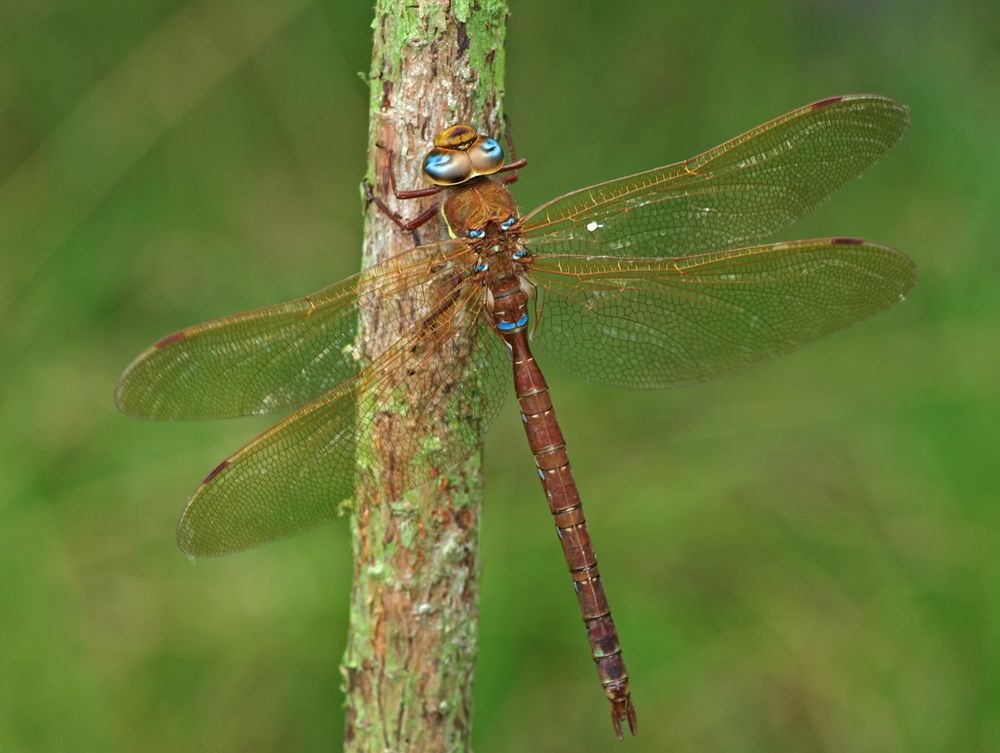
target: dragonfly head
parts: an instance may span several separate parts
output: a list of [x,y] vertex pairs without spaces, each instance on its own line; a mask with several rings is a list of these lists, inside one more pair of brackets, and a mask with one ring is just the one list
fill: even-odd
[[424,159],[422,168],[424,176],[430,183],[441,186],[451,186],[458,185],[480,176],[493,174],[503,167],[505,158],[503,149],[494,138],[481,136],[472,126],[465,124],[455,124],[438,133],[434,139],[434,148],[429,151]]

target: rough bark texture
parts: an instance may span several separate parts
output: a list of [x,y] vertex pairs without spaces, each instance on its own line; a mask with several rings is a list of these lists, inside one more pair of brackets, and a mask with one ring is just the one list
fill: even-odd
[[[431,484],[405,494],[399,501],[384,504],[385,490],[369,479],[358,490],[358,507],[352,522],[355,558],[350,631],[343,667],[347,700],[345,750],[357,753],[464,751],[471,750],[472,682],[478,625],[478,533],[481,514],[481,457],[477,455]],[[468,122],[489,133],[501,133],[500,104],[503,87],[503,47],[507,8],[500,0],[378,0],[375,11],[371,90],[368,178],[377,193],[407,218],[427,207],[429,201],[396,202],[389,188],[385,154],[375,144],[393,149],[399,188],[421,187],[420,161],[437,131],[455,122]],[[364,267],[407,251],[414,241],[371,207],[367,213]],[[364,316],[362,323],[362,352],[379,353],[399,333],[379,330],[377,316]],[[391,453],[394,427],[388,421],[375,443]],[[423,240],[434,240],[441,227],[436,220],[421,230]],[[430,434],[449,431],[448,425],[418,427]],[[372,473],[365,478],[380,478],[378,467]]]

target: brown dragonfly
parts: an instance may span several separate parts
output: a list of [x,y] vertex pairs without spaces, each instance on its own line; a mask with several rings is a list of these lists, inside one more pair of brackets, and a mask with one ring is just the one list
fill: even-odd
[[[386,499],[395,498],[474,452],[513,382],[527,437],[566,558],[616,733],[637,727],[626,668],[548,387],[531,351],[533,346],[591,379],[613,385],[647,388],[687,384],[748,367],[890,308],[915,284],[915,267],[904,254],[868,241],[846,237],[763,243],[769,236],[798,219],[893,149],[908,125],[907,109],[878,95],[832,97],[792,111],[691,159],[571,192],[522,215],[508,189],[525,161],[507,161],[500,143],[460,124],[440,132],[422,165],[429,187],[411,191],[394,191],[399,200],[441,194],[443,202],[407,222],[369,191],[369,199],[409,231],[441,214],[452,238],[424,244],[305,298],[242,313],[176,332],[157,342],[129,366],[117,383],[117,404],[128,415],[175,420],[295,411],[212,470],[190,500],[177,527],[179,546],[192,556],[221,555],[255,546],[329,522],[354,495],[357,479],[386,449],[372,447],[378,421],[399,413],[400,400],[423,417],[457,428],[435,439],[403,431],[390,453],[397,459]],[[377,309],[380,326],[396,333],[378,352],[361,355],[358,330]],[[434,378],[411,380],[419,372]]]

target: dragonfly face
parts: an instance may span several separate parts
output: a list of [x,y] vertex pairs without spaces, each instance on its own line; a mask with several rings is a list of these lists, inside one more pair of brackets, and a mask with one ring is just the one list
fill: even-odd
[[473,127],[465,124],[456,124],[440,132],[434,139],[434,148],[430,150],[424,159],[422,168],[425,179],[432,184],[445,187],[459,185],[477,177],[494,174],[504,166],[505,155],[501,146],[494,138],[480,136]]

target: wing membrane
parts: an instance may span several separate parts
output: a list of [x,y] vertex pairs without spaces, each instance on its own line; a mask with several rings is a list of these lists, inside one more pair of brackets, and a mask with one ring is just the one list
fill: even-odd
[[[343,504],[354,497],[358,474],[379,472],[386,503],[460,461],[478,447],[483,433],[495,417],[509,388],[509,363],[501,342],[482,320],[481,290],[469,289],[434,323],[397,342],[355,379],[292,414],[230,457],[211,473],[190,500],[178,525],[178,543],[185,552],[198,556],[215,556],[246,549],[322,525],[336,517]],[[448,431],[433,430],[445,423]]]
[[633,387],[665,387],[703,380],[778,356],[802,344],[862,320],[897,303],[915,282],[915,268],[907,256],[889,248],[857,239],[837,238],[798,241],[665,259],[559,256],[539,257],[530,276],[544,292],[539,309],[537,337],[538,349],[552,355],[585,377],[608,384]]
[[692,159],[579,190],[546,203],[525,217],[523,235],[526,245],[538,255],[567,253],[640,257],[673,257],[758,243],[800,218],[843,185],[851,181],[888,153],[901,137],[908,123],[907,109],[893,100],[873,95],[853,95],[821,101],[783,115]]
[[392,299],[406,297],[425,309],[433,305],[425,291],[435,290],[435,282],[454,273],[450,269],[469,253],[462,242],[448,241],[423,245],[400,257],[391,259],[304,298],[240,313],[173,333],[145,351],[123,372],[116,389],[116,402],[123,412],[136,417],[185,419],[265,414],[298,407],[315,399],[358,372],[361,363],[354,347],[358,331],[358,313],[361,307],[381,307],[387,317],[398,316]]

